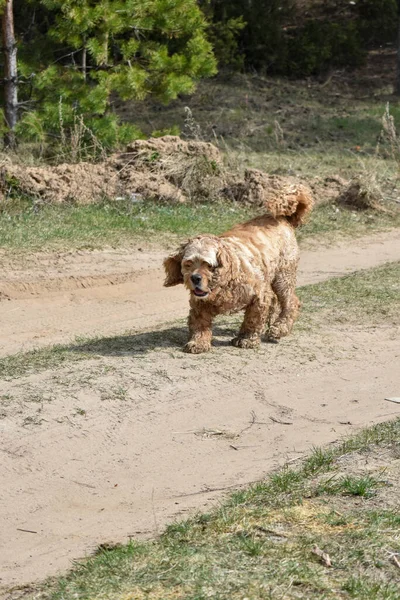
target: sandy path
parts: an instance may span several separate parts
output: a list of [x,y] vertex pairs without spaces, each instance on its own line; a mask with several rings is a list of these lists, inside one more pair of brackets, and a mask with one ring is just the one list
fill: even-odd
[[[26,264],[2,260],[2,272],[0,276],[0,332],[0,356],[51,344],[71,341],[78,335],[83,336],[110,335],[129,330],[140,330],[184,316],[187,312],[187,294],[182,286],[166,289],[162,286],[164,275],[160,266],[165,252],[107,251],[32,256]],[[335,275],[340,275],[356,270],[381,264],[387,261],[400,260],[400,230],[394,230],[368,238],[361,238],[354,243],[344,242],[335,247],[303,251],[301,260],[299,285],[316,282]]]
[[[177,347],[176,336],[184,337],[186,332],[166,327],[163,337],[166,345],[153,352],[154,334],[147,333],[149,352],[135,353],[134,335],[116,355],[106,351],[101,357],[12,381],[0,381],[0,512],[2,520],[0,540],[0,587],[29,583],[68,568],[72,560],[90,553],[101,541],[126,541],[130,536],[154,535],[167,523],[193,509],[202,509],[221,495],[220,491],[259,479],[273,467],[300,456],[313,445],[323,445],[363,425],[374,423],[399,414],[399,407],[384,401],[384,397],[399,395],[399,330],[393,326],[374,328],[346,327],[346,332],[327,324],[315,337],[293,336],[277,346],[263,345],[259,352],[244,352],[227,346],[227,332],[217,332],[217,344],[213,352],[201,357],[184,355]],[[33,263],[5,276],[1,290],[11,298],[2,302],[3,354],[31,346],[29,337],[42,332],[33,345],[71,339],[76,334],[125,332],[129,328],[138,329],[187,314],[187,299],[183,289],[163,290],[161,272],[153,266],[163,255],[144,253],[138,258],[122,252],[98,253],[62,256],[56,273],[53,258],[34,257]],[[308,283],[400,258],[400,231],[332,248],[303,252],[300,283]]]
[[201,509],[221,495],[221,490],[259,479],[270,469],[289,459],[297,458],[312,446],[325,444],[361,426],[388,419],[400,413],[397,406],[384,401],[385,396],[399,395],[399,330],[387,329],[333,334],[344,343],[324,340],[319,348],[315,340],[264,347],[261,353],[248,355],[225,346],[219,347],[209,356],[201,359],[170,350],[154,352],[141,359],[134,356],[106,357],[56,372],[30,376],[17,382],[3,384],[5,393],[14,399],[3,412],[0,447],[2,479],[0,498],[2,521],[0,548],[0,585],[24,584],[69,568],[72,560],[89,553],[102,541],[127,541],[129,536],[154,535],[167,523],[195,508]]

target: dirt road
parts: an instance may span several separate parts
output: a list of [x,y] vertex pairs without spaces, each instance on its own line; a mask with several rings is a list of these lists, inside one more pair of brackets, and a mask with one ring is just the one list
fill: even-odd
[[[292,336],[277,346],[263,345],[259,352],[246,352],[228,346],[228,332],[217,329],[215,351],[201,357],[182,354],[178,348],[186,333],[178,327],[164,327],[163,345],[154,351],[154,332],[135,334],[121,341],[119,351],[103,349],[102,356],[0,384],[0,443],[1,465],[0,509],[2,520],[0,544],[0,586],[22,585],[69,568],[72,560],[89,553],[102,541],[124,542],[131,536],[156,535],[167,522],[214,502],[225,490],[259,479],[271,468],[298,457],[313,445],[326,444],[359,427],[399,415],[399,407],[384,401],[384,397],[399,395],[399,328],[346,327],[346,331],[334,324],[323,334]],[[1,302],[2,354],[46,343],[70,340],[75,334],[116,333],[161,323],[186,314],[187,297],[182,289],[163,290],[162,275],[158,266],[161,255],[145,253],[138,259],[122,252],[103,253],[62,256],[56,273],[53,258],[34,257],[25,268],[3,277],[2,293],[11,299]],[[310,282],[400,258],[400,232],[394,232],[325,250],[303,252],[300,283]],[[147,339],[148,351],[134,351],[136,335]]]
[[[29,256],[24,261],[1,258],[2,270],[0,277],[0,329],[0,356],[61,342],[70,342],[77,336],[113,335],[129,330],[136,331],[167,322],[186,315],[188,308],[187,294],[182,286],[168,289],[163,288],[164,273],[161,268],[162,260],[166,252],[119,250],[100,251]],[[400,230],[378,234],[373,238],[361,238],[354,243],[344,242],[332,248],[302,252],[299,281],[300,285],[317,282],[330,277],[400,259]]]

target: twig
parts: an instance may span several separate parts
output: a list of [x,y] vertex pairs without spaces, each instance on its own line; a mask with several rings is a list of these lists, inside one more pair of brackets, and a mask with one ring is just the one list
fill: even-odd
[[329,555],[323,551],[316,545],[312,548],[311,552],[317,556],[326,567],[332,567],[332,563]]
[[257,421],[257,417],[255,412],[253,411],[251,411],[251,420],[249,425],[240,431],[237,435],[237,437],[238,437],[251,428]]
[[272,535],[278,537],[285,538],[289,537],[286,534],[282,533],[279,532],[272,529],[267,528],[260,526],[256,526],[256,528],[257,530],[267,534]]
[[284,425],[292,425],[293,423],[294,422],[289,422],[280,420],[272,416],[269,416],[270,420],[276,423]]
[[392,562],[400,569],[400,562],[396,555],[394,553],[391,557]]
[[159,530],[157,518],[154,503],[154,487],[152,490],[151,500],[153,516],[154,520],[155,528],[156,533],[159,534]]
[[17,528],[17,531],[25,532],[29,533],[36,534],[39,532],[31,530],[30,530],[19,528]]
[[72,480],[70,481],[80,486],[92,489],[96,489],[97,488],[93,485],[92,485],[85,483],[74,480]]
[[209,488],[195,492],[176,495],[177,496],[172,496],[172,498],[180,498],[198,495],[216,492],[217,491],[223,491],[228,489],[237,488],[238,486],[237,484],[233,484],[225,487],[211,488]]

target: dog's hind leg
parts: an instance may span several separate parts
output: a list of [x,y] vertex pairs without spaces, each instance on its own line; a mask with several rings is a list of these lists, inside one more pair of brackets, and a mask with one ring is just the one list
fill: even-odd
[[232,340],[232,344],[237,347],[244,348],[254,348],[260,345],[261,336],[264,332],[267,320],[269,315],[272,297],[272,292],[269,288],[261,297],[256,297],[246,308],[243,322],[238,335]]
[[281,338],[289,334],[298,315],[300,306],[300,302],[295,292],[296,280],[297,262],[291,264],[284,270],[279,272],[272,283],[272,287],[278,299],[281,309],[277,319],[270,324],[268,335],[268,341],[275,342]]
[[272,295],[267,321],[267,328],[269,329],[274,322],[275,322],[279,315],[281,310],[280,304],[277,295],[273,292]]

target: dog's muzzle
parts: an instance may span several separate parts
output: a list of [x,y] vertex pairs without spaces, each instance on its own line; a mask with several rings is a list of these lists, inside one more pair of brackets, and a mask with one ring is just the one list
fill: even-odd
[[190,279],[194,287],[192,291],[195,296],[200,298],[204,298],[208,295],[208,291],[204,291],[201,287],[202,278],[200,274],[194,273],[196,274],[191,275]]
[[205,291],[198,287],[196,287],[193,289],[193,293],[196,297],[203,298],[207,296],[209,292]]

